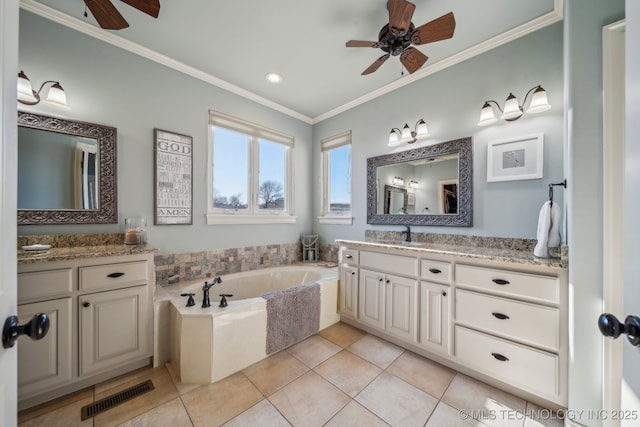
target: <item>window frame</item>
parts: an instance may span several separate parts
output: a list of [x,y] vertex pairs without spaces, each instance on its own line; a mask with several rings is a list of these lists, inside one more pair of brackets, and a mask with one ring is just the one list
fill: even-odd
[[[294,214],[294,137],[238,118],[215,111],[209,110],[208,139],[207,176],[207,203],[206,224],[258,224],[295,223],[297,218]],[[249,137],[249,162],[248,179],[250,188],[247,200],[248,208],[240,211],[226,209],[214,208],[213,201],[214,136],[214,130],[216,126],[244,134]],[[285,209],[259,209],[259,143],[261,139],[285,145]]]
[[[352,194],[352,173],[353,169],[352,140],[352,132],[349,130],[321,140],[321,174],[322,178],[321,199],[321,214],[318,218],[320,224],[338,224],[349,225],[353,223],[352,210],[353,203]],[[349,188],[350,202],[350,208],[349,212],[335,213],[330,212],[330,182],[330,158],[329,154],[331,150],[349,145],[351,153],[350,158]]]

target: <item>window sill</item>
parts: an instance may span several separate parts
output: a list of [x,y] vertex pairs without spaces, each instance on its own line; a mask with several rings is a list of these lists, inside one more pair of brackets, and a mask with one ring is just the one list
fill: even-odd
[[296,223],[298,217],[291,215],[282,215],[278,214],[268,215],[227,214],[226,214],[207,213],[206,216],[206,222],[208,225],[215,224],[273,224]]
[[353,217],[351,216],[319,216],[318,219],[320,224],[328,224],[347,225],[351,225],[353,222]]

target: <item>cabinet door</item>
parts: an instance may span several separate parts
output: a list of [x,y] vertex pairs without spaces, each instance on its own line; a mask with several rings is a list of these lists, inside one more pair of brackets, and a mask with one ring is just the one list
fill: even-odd
[[357,318],[358,269],[354,267],[346,266],[342,266],[340,269],[340,295],[339,299],[340,305],[340,314],[354,318]]
[[449,295],[449,288],[450,287],[422,281],[420,287],[420,344],[426,348],[437,351],[448,352],[450,322]]
[[416,329],[416,316],[417,290],[416,280],[391,275],[387,275],[385,280],[386,290],[386,330],[391,333],[401,338],[417,342]]
[[384,274],[363,269],[360,269],[359,280],[359,288],[358,292],[359,296],[358,304],[359,310],[359,321],[384,330],[384,300],[385,290]]
[[131,288],[84,295],[79,297],[80,325],[80,375],[86,375],[104,369],[116,366],[123,363],[150,356],[149,335],[151,331],[149,316],[149,306],[147,286],[138,286]]
[[40,393],[69,381],[72,375],[71,332],[71,297],[17,306],[20,323],[28,322],[36,313],[44,313],[49,317],[50,325],[47,335],[40,340],[36,341],[23,337],[18,342],[18,390],[19,400]]

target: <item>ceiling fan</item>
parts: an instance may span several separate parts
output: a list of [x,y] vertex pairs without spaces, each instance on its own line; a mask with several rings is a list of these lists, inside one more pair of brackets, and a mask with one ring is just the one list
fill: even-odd
[[389,23],[383,26],[379,33],[377,42],[369,41],[351,40],[346,43],[346,47],[367,47],[380,48],[387,53],[372,63],[361,75],[366,75],[374,72],[391,56],[400,56],[400,61],[410,74],[418,70],[429,58],[412,45],[421,45],[447,39],[453,37],[456,23],[453,13],[451,12],[416,28],[411,21],[416,5],[405,0],[388,0],[387,7],[389,14]]
[[[84,2],[102,29],[117,30],[129,27],[129,24],[112,3],[111,0],[84,0]],[[160,0],[120,0],[123,2],[155,18],[158,18],[160,7]]]

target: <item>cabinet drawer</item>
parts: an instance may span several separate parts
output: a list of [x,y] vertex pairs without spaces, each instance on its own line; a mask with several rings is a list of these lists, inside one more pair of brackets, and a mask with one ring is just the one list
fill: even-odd
[[544,393],[549,396],[556,396],[558,392],[558,385],[559,367],[558,356],[474,331],[460,326],[455,326],[455,355],[459,361],[476,369],[480,372],[494,377],[527,390]]
[[484,295],[462,290],[456,290],[456,321],[492,333],[521,341],[525,343],[544,347],[548,349],[557,351],[559,344],[559,309],[510,300],[494,296]]
[[422,259],[420,263],[421,267],[421,278],[430,281],[435,281],[449,283],[451,282],[451,263],[447,262],[437,261]]
[[381,271],[416,277],[417,275],[417,262],[416,258],[375,252],[361,251],[360,254],[360,265]]
[[72,268],[66,269],[52,270],[24,273],[19,273],[17,277],[18,291],[18,303],[36,299],[43,299],[56,296],[63,296],[72,292]]
[[341,254],[340,263],[349,264],[358,264],[359,260],[358,259],[358,250],[352,249],[348,249],[344,248],[341,250]]
[[455,280],[458,285],[489,291],[504,295],[530,299],[536,301],[558,304],[560,296],[559,281],[558,277],[544,276],[496,269],[492,269],[458,264],[455,270]]
[[140,261],[136,262],[111,264],[95,266],[83,267],[79,267],[79,289],[84,290],[109,287],[143,284],[148,283],[148,265],[146,261]]

